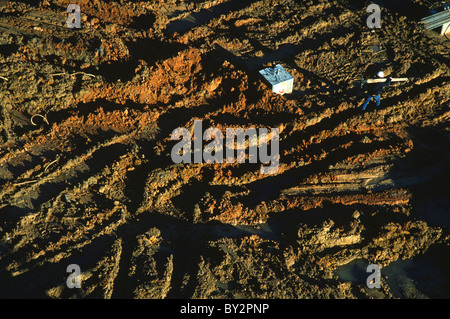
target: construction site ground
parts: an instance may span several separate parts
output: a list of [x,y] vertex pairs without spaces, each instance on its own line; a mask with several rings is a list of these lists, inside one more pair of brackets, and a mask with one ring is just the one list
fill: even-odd
[[[450,216],[449,193],[450,41],[437,32],[424,30],[418,22],[430,8],[425,0],[374,1],[383,5],[381,29],[370,30],[366,25],[368,1],[344,0],[260,0],[136,1],[76,0],[82,11],[82,29],[68,29],[66,7],[73,1],[52,0],[44,1],[0,1],[0,298],[446,298],[450,298]],[[171,132],[180,126],[191,130],[195,120],[202,120],[203,128],[278,128],[280,132],[280,165],[277,174],[261,175],[260,164],[173,164]],[[388,76],[410,78],[407,82],[394,83],[382,93],[381,107],[372,104],[361,114],[360,82],[381,67]],[[294,92],[283,95],[274,94],[258,74],[259,69],[280,64],[294,77]],[[369,289],[366,283],[368,264],[381,266],[381,289]],[[82,288],[73,290],[66,285],[68,265],[80,265]]]

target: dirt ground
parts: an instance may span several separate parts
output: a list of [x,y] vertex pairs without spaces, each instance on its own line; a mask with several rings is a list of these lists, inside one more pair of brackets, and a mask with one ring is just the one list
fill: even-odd
[[[449,193],[450,41],[435,31],[425,31],[418,22],[430,7],[428,0],[373,1],[383,6],[381,28],[372,33],[366,25],[368,1],[344,0],[241,0],[75,1],[82,9],[82,29],[68,29],[66,9],[71,0],[0,1],[0,298],[450,298],[450,217]],[[276,175],[260,175],[260,164],[173,164],[171,132],[180,126],[191,129],[196,118],[206,127],[280,128],[280,167]],[[408,77],[411,81],[394,84],[384,91],[380,108],[371,103],[364,114],[359,113],[361,76],[370,77],[378,67],[393,77]],[[258,70],[280,63],[294,76],[294,93],[276,96],[258,75]],[[366,284],[368,264],[381,266],[381,289],[369,289]],[[80,290],[67,288],[68,265],[80,265],[82,282]]]

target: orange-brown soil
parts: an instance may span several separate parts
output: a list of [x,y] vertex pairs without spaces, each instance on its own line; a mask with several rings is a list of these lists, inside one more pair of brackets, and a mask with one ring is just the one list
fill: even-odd
[[[365,24],[365,3],[360,1],[312,0],[94,1],[81,0],[82,30],[66,28],[67,5],[70,0],[0,2],[0,297],[103,298],[389,298],[450,297],[450,276],[444,271],[450,267],[449,194],[450,41],[433,31],[424,31],[417,22],[427,9],[427,1],[414,0],[393,1],[383,9],[381,29],[371,33]],[[171,132],[178,127],[192,128],[195,119],[203,120],[203,127],[280,128],[280,167],[276,175],[260,175],[260,164],[173,164]],[[363,99],[357,94],[361,76],[369,76],[379,66],[392,77],[408,77],[412,80],[394,84],[384,91],[380,108],[370,104],[365,115],[357,110]],[[258,75],[259,69],[280,63],[295,77],[293,94],[274,95]],[[338,271],[360,260],[382,266],[382,289],[369,289],[364,281],[346,280]],[[78,263],[82,273],[82,289],[68,289],[66,266]],[[403,273],[414,286],[385,274],[402,260],[410,261],[414,271]],[[443,276],[429,280],[427,270]],[[370,47],[379,44],[385,50],[375,53]]]

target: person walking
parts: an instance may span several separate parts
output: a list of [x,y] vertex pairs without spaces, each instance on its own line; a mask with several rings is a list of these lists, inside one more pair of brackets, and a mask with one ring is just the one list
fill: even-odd
[[[390,85],[392,80],[389,76],[385,82],[369,84],[368,85],[367,83],[365,100],[360,109],[362,113],[363,112],[365,111],[367,106],[371,100],[373,97],[374,99],[377,107],[380,106],[381,100],[380,95],[384,88]],[[380,78],[384,78],[384,74],[381,70],[376,75]]]

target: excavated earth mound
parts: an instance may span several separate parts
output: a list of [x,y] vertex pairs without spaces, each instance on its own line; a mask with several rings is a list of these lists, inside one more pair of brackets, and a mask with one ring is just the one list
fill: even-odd
[[[450,41],[435,31],[425,31],[418,22],[429,8],[429,0],[374,1],[382,6],[382,28],[371,31],[366,24],[368,1],[344,0],[266,0],[136,1],[76,0],[81,9],[81,29],[68,29],[66,9],[71,0],[0,1],[0,298],[450,298],[449,165]],[[174,164],[171,157],[173,129],[182,127],[192,131],[195,120],[201,120],[204,128],[279,128],[280,165],[277,174],[261,175],[259,163]],[[395,83],[384,91],[380,108],[371,103],[364,114],[359,113],[361,77],[371,77],[379,67],[392,77],[409,77],[409,81]],[[257,73],[260,69],[280,64],[295,78],[293,94],[275,95]],[[366,283],[368,264],[381,266],[381,289],[369,289]],[[81,268],[81,289],[70,289],[66,284],[68,266],[74,264]]]

